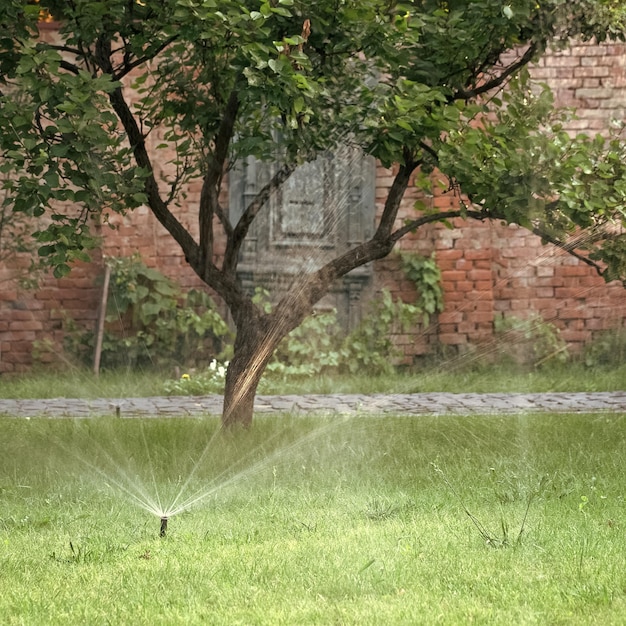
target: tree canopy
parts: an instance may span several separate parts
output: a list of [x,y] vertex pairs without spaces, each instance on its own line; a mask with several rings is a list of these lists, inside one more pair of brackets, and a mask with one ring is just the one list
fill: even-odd
[[[38,218],[39,256],[61,276],[95,244],[88,217],[147,205],[179,245],[196,274],[224,298],[250,354],[296,327],[337,278],[365,263],[388,254],[401,237],[427,223],[458,217],[519,223],[595,266],[607,280],[626,279],[626,165],[620,124],[610,137],[573,136],[563,130],[564,113],[555,110],[549,90],[533,84],[526,68],[550,48],[565,47],[572,40],[624,38],[626,11],[618,0],[314,0],[78,0],[4,1],[0,10],[0,168],[12,174],[4,186],[12,209]],[[298,165],[344,142],[354,145],[394,170],[394,179],[372,237],[311,273],[296,294],[288,294],[270,315],[258,309],[242,288],[236,272],[240,249],[255,219],[273,191],[280,187]],[[219,198],[225,173],[237,162],[249,156],[280,163],[274,175],[234,222]],[[401,226],[396,222],[400,203],[415,174],[426,191],[432,169],[437,168],[460,199],[459,209],[438,214],[416,202],[414,216]],[[202,192],[196,208],[198,235],[194,237],[177,216],[176,209],[191,181],[201,181]],[[48,15],[59,21],[58,37],[41,38],[37,22]],[[226,253],[217,263],[213,243],[220,236],[226,239]],[[156,164],[173,152],[162,179]],[[152,136],[161,138],[152,151],[147,144]]]

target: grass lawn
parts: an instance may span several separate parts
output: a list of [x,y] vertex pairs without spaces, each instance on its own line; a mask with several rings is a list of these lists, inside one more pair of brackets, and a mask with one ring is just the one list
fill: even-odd
[[[589,368],[580,363],[552,366],[536,370],[500,364],[496,366],[474,366],[470,363],[456,367],[445,364],[386,376],[358,375],[325,375],[296,378],[264,378],[258,392],[265,394],[336,393],[494,392],[590,392],[623,390],[626,379],[626,365]],[[144,396],[165,395],[166,381],[173,379],[174,371],[166,371],[134,369],[104,372],[96,378],[90,370],[73,367],[67,367],[56,371],[50,369],[13,376],[0,376],[0,398],[37,398],[70,397],[94,398],[109,397],[118,398]]]
[[[350,419],[277,416],[257,418],[250,432],[227,434],[217,430],[218,422],[188,419],[0,420],[0,615],[2,624],[268,624],[498,624],[623,624],[626,611],[626,536],[625,530],[626,415],[535,415],[509,417],[357,417]],[[180,491],[179,504],[188,496],[198,499],[195,507],[170,517],[167,536],[159,539],[159,508],[165,509]]]

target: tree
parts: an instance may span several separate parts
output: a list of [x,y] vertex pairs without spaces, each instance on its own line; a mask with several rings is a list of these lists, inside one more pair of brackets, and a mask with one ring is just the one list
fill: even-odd
[[[30,234],[28,217],[12,211],[11,207],[3,202],[3,193],[0,188],[0,265],[15,266],[16,259],[19,253],[32,254],[36,252],[35,243]],[[10,280],[17,280],[25,286],[34,286],[38,279],[27,267],[17,267],[6,276],[0,276],[0,284]]]
[[[112,0],[43,0],[33,5],[20,0],[5,0],[0,11],[0,140],[3,170],[13,174],[6,188],[13,210],[38,217],[39,256],[61,276],[96,243],[90,232],[88,216],[127,211],[145,203],[180,246],[192,270],[225,300],[236,326],[234,353],[227,372],[223,424],[250,424],[256,386],[279,340],[299,325],[336,280],[361,265],[388,255],[401,237],[429,223],[457,218],[504,221],[525,226],[598,268],[607,280],[626,277],[625,241],[620,229],[626,222],[625,150],[617,135],[609,139],[568,136],[561,128],[563,114],[554,110],[549,92],[532,86],[526,68],[551,46],[565,46],[570,39],[623,37],[625,14],[618,0],[423,0]],[[394,170],[394,178],[372,237],[309,273],[268,312],[255,304],[236,275],[239,254],[253,222],[298,165],[334,148],[347,141]],[[254,197],[234,224],[219,198],[227,169],[248,156],[280,163],[270,181]],[[415,178],[427,189],[432,169],[437,168],[461,201],[458,209],[438,214],[417,203],[414,217],[398,227],[396,218],[403,196]],[[197,213],[199,235],[195,238],[176,215],[176,206],[191,181],[202,181]],[[46,13],[61,21],[57,41],[40,40],[36,22]],[[159,180],[156,166],[163,148],[176,151],[166,178]],[[221,260],[213,253],[216,236],[225,238],[227,248]],[[162,136],[162,144],[151,152],[146,143],[151,134]],[[582,235],[568,244],[565,236],[575,231]]]

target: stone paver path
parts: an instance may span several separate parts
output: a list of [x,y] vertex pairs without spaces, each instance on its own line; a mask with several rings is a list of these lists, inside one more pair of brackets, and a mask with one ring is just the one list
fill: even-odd
[[[354,413],[420,415],[517,414],[531,412],[569,412],[573,413],[596,412],[626,412],[626,391],[581,393],[438,393],[382,394],[280,395],[260,395],[256,397],[255,410],[258,414],[284,412],[300,414],[316,413],[345,415]],[[0,414],[16,417],[88,417],[112,415],[123,417],[196,417],[221,414],[223,400],[220,395],[192,397],[179,396],[112,399],[72,399],[64,398],[28,400],[0,399]]]

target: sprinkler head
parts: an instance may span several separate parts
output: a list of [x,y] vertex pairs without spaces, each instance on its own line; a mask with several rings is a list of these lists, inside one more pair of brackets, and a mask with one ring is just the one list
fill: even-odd
[[160,519],[160,529],[159,536],[161,537],[165,537],[167,531],[168,517],[163,515]]

